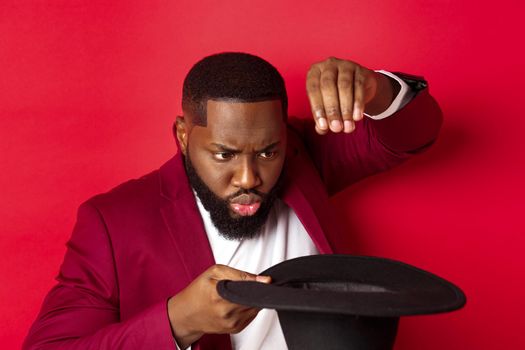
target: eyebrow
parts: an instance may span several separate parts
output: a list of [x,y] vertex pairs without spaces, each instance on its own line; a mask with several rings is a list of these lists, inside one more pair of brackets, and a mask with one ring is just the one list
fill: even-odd
[[[218,143],[213,143],[210,145],[212,145],[220,149],[221,151],[233,153],[241,153],[241,151],[237,149],[229,147],[225,145]],[[280,142],[281,141],[277,141],[277,142],[272,143],[259,150],[256,150],[256,153],[267,152],[276,147]]]

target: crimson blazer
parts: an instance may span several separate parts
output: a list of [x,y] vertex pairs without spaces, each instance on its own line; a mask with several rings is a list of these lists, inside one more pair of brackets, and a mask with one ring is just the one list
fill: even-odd
[[[167,313],[167,300],[185,287],[208,267],[215,263],[194,197],[186,178],[181,154],[177,154],[158,170],[142,177],[125,183],[107,193],[95,196],[80,206],[76,223],[55,285],[45,299],[42,308],[25,341],[23,349],[176,349]],[[315,134],[312,120],[290,120],[284,184],[281,199],[294,210],[321,253],[332,253],[336,247],[332,247],[333,238],[345,232],[330,213],[328,201],[329,196],[363,177],[395,166],[417,151],[425,148],[436,138],[441,122],[440,109],[424,89],[411,103],[389,118],[379,121],[366,118],[351,135],[333,134],[322,136]],[[231,349],[229,335],[206,335],[193,345],[193,349]]]

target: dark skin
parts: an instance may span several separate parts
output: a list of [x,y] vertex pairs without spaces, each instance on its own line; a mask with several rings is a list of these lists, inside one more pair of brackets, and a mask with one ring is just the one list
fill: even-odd
[[[207,127],[192,124],[192,114],[184,110],[184,117],[177,118],[176,129],[181,151],[184,155],[189,155],[197,173],[208,187],[219,197],[225,198],[241,189],[254,189],[267,194],[277,182],[284,164],[286,148],[286,124],[284,123],[280,101],[276,100],[249,103],[227,100],[208,100],[207,105]],[[376,73],[350,61],[331,58],[312,65],[307,75],[306,86],[318,134],[325,134],[330,131],[350,133],[356,128],[354,123],[362,119],[365,112],[372,115],[381,113],[388,108],[399,88],[397,83],[386,76]],[[270,277],[259,276],[222,265],[214,265],[205,271],[183,290],[168,300],[169,319],[179,347],[186,348],[206,333],[239,333],[255,318],[259,310],[231,303],[221,298],[216,291],[217,282],[224,279],[257,281],[263,283],[271,283]],[[230,214],[233,218],[238,214],[232,206]]]
[[313,116],[316,122],[316,131],[320,134],[325,134],[329,131],[351,133],[355,128],[355,122],[362,120],[364,111],[370,115],[378,115],[387,109],[399,91],[400,87],[398,83],[391,78],[368,69],[354,62],[331,57],[325,60],[312,65],[307,73],[306,87]]

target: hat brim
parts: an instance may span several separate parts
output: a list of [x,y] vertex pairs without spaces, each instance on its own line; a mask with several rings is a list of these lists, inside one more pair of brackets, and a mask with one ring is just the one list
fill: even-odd
[[313,312],[379,317],[396,317],[409,315],[428,314],[451,311],[462,307],[466,301],[464,293],[455,285],[431,273],[401,262],[383,258],[343,255],[316,255],[292,259],[276,265],[261,273],[272,277],[272,284],[243,281],[220,281],[217,286],[218,293],[224,298],[235,303],[260,308],[267,308],[279,310]]

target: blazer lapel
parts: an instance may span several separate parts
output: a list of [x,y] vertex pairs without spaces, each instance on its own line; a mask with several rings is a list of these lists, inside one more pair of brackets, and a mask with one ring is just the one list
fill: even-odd
[[[322,208],[323,202],[321,197],[326,197],[326,193],[319,193],[320,188],[324,188],[322,184],[318,184],[318,174],[312,172],[313,166],[307,166],[311,161],[308,157],[304,157],[305,152],[304,148],[293,132],[288,132],[288,139],[284,183],[282,199],[287,205],[293,209],[321,254],[327,254],[334,253],[330,245],[324,232],[319,219],[316,213],[321,213],[327,208]],[[315,209],[311,206],[318,204]]]
[[[178,153],[160,169],[162,202],[160,210],[173,242],[174,250],[179,257],[188,278],[188,284],[208,268],[215,263],[212,251],[192,192],[184,170],[182,156]],[[206,334],[191,346],[195,350],[231,350],[231,344],[229,334]]]
[[294,183],[290,181],[286,187],[282,199],[287,205],[293,209],[321,254],[327,254],[334,253],[325,235],[317,217],[312,207],[299,187]]
[[184,169],[181,154],[177,155],[160,168],[161,184],[161,193],[162,197],[161,210],[162,216],[167,227],[171,235],[175,250],[179,256],[186,272],[189,281],[193,280],[209,267],[215,263],[211,249],[205,232],[200,214],[196,205],[194,196],[187,179]]

